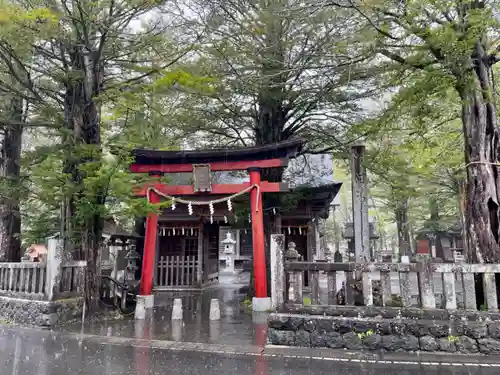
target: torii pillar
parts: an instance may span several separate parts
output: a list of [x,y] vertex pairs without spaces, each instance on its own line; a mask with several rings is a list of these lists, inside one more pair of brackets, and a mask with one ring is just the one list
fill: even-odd
[[271,307],[271,298],[267,296],[267,277],[265,255],[264,228],[261,183],[261,168],[248,168],[250,179],[250,184],[256,186],[251,190],[250,201],[252,224],[253,261],[254,271],[254,276],[255,296],[252,301],[253,311],[268,311]]

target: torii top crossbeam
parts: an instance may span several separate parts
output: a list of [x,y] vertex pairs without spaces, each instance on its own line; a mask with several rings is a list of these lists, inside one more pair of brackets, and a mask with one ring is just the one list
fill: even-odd
[[223,171],[244,170],[254,167],[263,168],[286,167],[290,159],[295,157],[301,150],[304,144],[303,139],[292,139],[285,141],[263,146],[244,148],[183,151],[166,151],[139,149],[133,150],[132,154],[136,161],[130,167],[131,172],[138,173],[150,173],[154,172],[171,173],[193,172],[193,165],[210,163],[211,171]]

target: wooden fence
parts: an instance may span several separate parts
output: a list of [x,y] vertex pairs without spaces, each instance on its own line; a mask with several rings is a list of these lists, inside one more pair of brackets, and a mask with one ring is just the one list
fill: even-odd
[[197,256],[161,256],[158,261],[157,265],[156,284],[158,288],[167,287],[192,287],[198,285],[197,274],[198,263]]
[[[398,264],[384,263],[337,263],[284,261],[285,275],[284,302],[289,304],[304,305],[303,277],[306,272],[311,274],[310,299],[311,305],[335,305],[340,304],[372,306],[376,304],[383,306],[394,306],[394,300],[397,296],[397,302],[401,307],[442,308],[452,310],[460,308],[470,310],[476,310],[483,299],[486,303],[482,308],[492,311],[498,310],[498,304],[495,274],[500,272],[500,264],[459,264],[425,263]],[[483,276],[476,280],[482,280],[483,297],[480,302],[476,297],[476,283],[475,274]],[[436,278],[442,282],[442,304],[436,292]],[[394,274],[399,285],[399,293],[395,296],[391,281],[394,281]],[[338,277],[343,279],[342,288],[339,288]],[[379,280],[375,285],[373,281],[374,275]]]

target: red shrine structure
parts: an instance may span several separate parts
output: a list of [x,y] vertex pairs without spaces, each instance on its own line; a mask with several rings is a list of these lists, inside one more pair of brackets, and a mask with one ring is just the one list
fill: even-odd
[[[155,204],[168,199],[171,203],[171,209],[187,211],[189,219],[170,220],[171,231],[188,232],[192,237],[184,237],[183,241],[196,240],[191,243],[193,248],[192,258],[182,259],[178,257],[165,267],[165,274],[156,277],[164,277],[195,281],[199,286],[209,279],[210,267],[210,250],[216,247],[218,252],[218,243],[213,244],[214,234],[214,223],[219,217],[214,218],[216,210],[223,213],[226,219],[232,209],[232,201],[245,194],[250,194],[250,220],[252,225],[253,263],[255,294],[255,299],[267,299],[266,270],[262,194],[284,192],[288,190],[285,184],[261,181],[261,170],[268,168],[285,168],[291,158],[295,157],[302,147],[304,142],[300,138],[275,144],[245,149],[225,149],[201,151],[163,151],[138,149],[133,151],[135,162],[129,167],[132,173],[146,173],[159,179],[165,174],[190,173],[192,177],[192,185],[170,185],[159,182],[146,185],[136,194],[146,197],[150,203]],[[140,294],[145,297],[152,294],[155,265],[158,255],[158,243],[159,215],[154,212],[149,214],[146,220]],[[212,184],[213,173],[221,171],[248,171],[250,181],[238,184]],[[167,251],[172,243],[161,247]]]

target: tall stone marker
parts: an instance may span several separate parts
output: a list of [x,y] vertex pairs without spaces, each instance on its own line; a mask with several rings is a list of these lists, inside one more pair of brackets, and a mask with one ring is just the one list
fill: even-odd
[[284,262],[284,249],[285,239],[283,234],[271,234],[271,255],[270,259],[271,275],[271,305],[273,309],[278,309],[283,304],[284,300],[285,281]]
[[353,228],[354,232],[355,258],[357,262],[369,262],[371,257],[370,252],[370,248],[368,210],[368,185],[366,168],[364,166],[365,145],[353,145],[351,148],[351,165],[352,187]]

